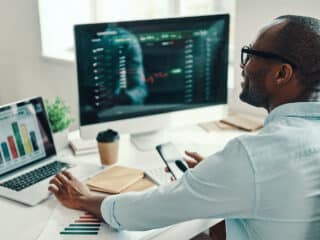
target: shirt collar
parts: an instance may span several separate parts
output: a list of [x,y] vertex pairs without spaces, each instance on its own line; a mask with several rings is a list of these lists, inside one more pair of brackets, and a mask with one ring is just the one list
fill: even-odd
[[294,117],[319,119],[320,121],[320,102],[297,102],[295,103],[289,103],[281,105],[272,110],[269,114],[265,120],[264,126],[265,125],[266,125],[270,122],[282,117]]

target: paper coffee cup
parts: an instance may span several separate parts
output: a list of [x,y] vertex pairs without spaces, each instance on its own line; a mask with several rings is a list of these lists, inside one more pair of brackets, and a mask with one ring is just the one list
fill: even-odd
[[98,133],[96,140],[97,140],[100,157],[101,163],[103,165],[110,165],[115,163],[118,161],[119,141],[119,134],[116,132],[110,129]]

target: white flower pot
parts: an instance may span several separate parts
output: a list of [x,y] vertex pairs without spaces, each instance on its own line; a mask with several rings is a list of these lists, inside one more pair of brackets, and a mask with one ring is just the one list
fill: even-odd
[[68,135],[69,129],[65,129],[65,130],[58,132],[54,133],[53,136],[54,141],[56,150],[58,152],[68,147]]

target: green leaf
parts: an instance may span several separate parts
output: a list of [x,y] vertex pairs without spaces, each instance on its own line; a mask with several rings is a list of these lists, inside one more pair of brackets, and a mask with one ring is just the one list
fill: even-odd
[[51,104],[46,98],[45,103],[45,105],[47,112],[50,125],[53,133],[61,131],[69,127],[74,120],[70,115],[70,107],[66,105],[64,101],[59,97],[56,97],[54,101]]

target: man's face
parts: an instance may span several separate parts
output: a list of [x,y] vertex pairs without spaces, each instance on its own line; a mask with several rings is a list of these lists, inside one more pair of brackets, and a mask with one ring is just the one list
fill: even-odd
[[[263,107],[268,109],[270,100],[272,96],[272,90],[271,84],[273,79],[272,72],[272,67],[274,66],[270,60],[254,55],[249,55],[248,61],[244,64],[241,64],[242,72],[242,76],[244,80],[241,84],[242,90],[240,94],[240,99],[245,102],[251,105],[258,107]],[[274,41],[274,34],[276,30],[279,25],[275,23],[263,29],[260,33],[257,38],[254,42],[250,47],[251,49],[259,51],[272,51],[273,47],[271,46]]]
[[240,94],[240,99],[244,102],[257,107],[268,107],[268,96],[266,92],[265,86],[265,82],[267,77],[268,71],[267,67],[263,64],[267,64],[263,60],[256,57],[252,56],[248,62],[242,67],[242,76],[244,80],[241,84],[242,90]]

